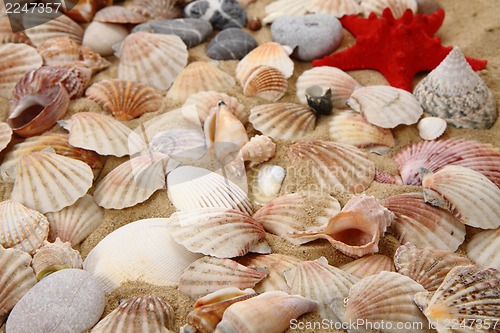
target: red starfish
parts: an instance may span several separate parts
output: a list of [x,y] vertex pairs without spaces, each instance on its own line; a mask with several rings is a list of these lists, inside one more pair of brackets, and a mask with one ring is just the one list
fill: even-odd
[[[379,19],[373,12],[367,19],[352,15],[341,18],[342,25],[356,37],[356,44],[345,50],[312,62],[313,67],[328,66],[337,67],[343,70],[368,69],[373,69],[381,72],[392,86],[411,91],[413,78],[417,72],[434,70],[453,48],[442,46],[440,37],[433,37],[444,21],[444,10],[439,10],[430,15],[414,14],[408,9],[400,19],[395,19],[390,9],[386,8]],[[486,67],[487,61],[467,58],[467,60],[474,70],[480,70]]]

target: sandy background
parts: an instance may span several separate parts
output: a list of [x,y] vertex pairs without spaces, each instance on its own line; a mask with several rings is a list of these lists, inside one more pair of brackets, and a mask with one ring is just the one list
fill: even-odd
[[[466,56],[488,60],[488,68],[479,73],[493,92],[498,102],[500,95],[500,54],[497,49],[500,44],[500,0],[480,0],[468,1],[442,0],[440,2],[446,13],[445,21],[437,34],[442,40],[443,45],[459,45]],[[146,202],[124,210],[106,210],[102,225],[83,242],[80,249],[84,258],[95,245],[109,233],[126,224],[140,219],[156,217],[169,217],[175,210],[169,201],[165,190],[159,190]],[[162,297],[173,306],[176,314],[176,332],[194,303],[191,299],[173,288],[157,287],[138,282],[132,282],[119,288],[108,296],[104,315],[113,310],[118,304],[119,300],[146,293],[150,293]],[[335,250],[325,241],[317,241],[299,247],[291,244],[276,236],[268,234],[268,240],[274,253],[291,254],[306,260],[314,260],[324,255],[330,264],[337,266],[353,260]],[[398,170],[392,157],[399,149],[409,144],[420,141],[417,128],[413,126],[400,126],[393,131],[399,144],[386,155],[382,156],[370,154],[370,158],[375,162],[378,168],[396,174]],[[500,138],[500,125],[498,120],[491,130],[469,130],[448,128],[443,138],[459,137],[497,144]],[[417,187],[380,184],[373,182],[366,194],[373,195],[380,199],[396,194],[421,190]],[[378,72],[365,70],[349,72],[361,85],[386,84],[385,79]],[[288,93],[280,102],[298,102],[295,92],[295,83],[298,76],[305,70],[311,68],[310,63],[295,62],[294,75],[290,78]],[[105,113],[98,105],[84,98],[72,101],[66,118],[76,112],[90,111]],[[165,98],[165,102],[162,110],[125,123],[132,128],[136,128],[140,123],[181,106]],[[274,140],[278,145],[277,154],[270,163],[287,167],[286,149],[292,142],[279,140]],[[247,112],[255,105],[269,102],[243,96],[238,84],[234,89],[225,92],[238,98],[246,107]],[[380,253],[392,256],[399,243],[392,235],[386,235],[380,242]],[[321,117],[314,132],[309,136],[315,138],[328,139],[328,117]],[[263,8],[272,0],[258,0],[246,8],[249,16],[263,17]],[[205,53],[206,43],[189,50],[189,61],[210,60]],[[117,78],[117,59],[110,56],[113,66],[95,76],[92,82],[107,78]],[[110,157],[105,160],[105,165],[96,182],[100,181],[108,172],[127,159]],[[269,27],[256,32],[250,32],[259,43],[271,41]],[[287,179],[286,183],[298,188],[314,181],[305,177],[300,179]],[[9,197],[13,184],[3,183],[0,186],[0,196],[3,201]],[[220,62],[220,68],[233,75],[237,61]],[[344,37],[340,50],[353,45],[356,40],[345,30]],[[0,99],[0,119],[6,120],[8,105],[6,100]],[[342,205],[350,198],[351,194],[335,195]],[[302,317],[303,321],[320,320],[312,314]],[[251,137],[256,133],[249,124],[247,131]],[[20,138],[16,136],[6,152],[12,147],[13,143],[20,142]],[[62,128],[55,126],[52,131],[64,133]],[[467,240],[474,232],[473,228],[468,228]],[[414,83],[423,77],[421,74]],[[5,150],[0,156],[3,160]]]

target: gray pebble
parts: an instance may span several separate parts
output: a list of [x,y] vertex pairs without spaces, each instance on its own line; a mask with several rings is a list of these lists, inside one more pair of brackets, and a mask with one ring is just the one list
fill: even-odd
[[247,17],[245,9],[235,0],[196,0],[185,7],[184,11],[185,17],[198,18],[203,19],[208,21],[212,24],[214,28],[221,30],[234,27],[240,28],[245,26],[247,23]]
[[218,60],[230,60],[241,59],[252,50],[257,47],[256,41],[246,32],[238,28],[230,28],[221,31],[214,37],[207,47],[207,54],[210,58]]
[[23,298],[18,302],[8,317],[5,333],[81,333],[92,328],[99,320],[103,312],[105,299],[104,294],[97,280],[88,272],[78,269],[65,269],[54,273],[44,278],[25,294]]
[[271,26],[271,33],[273,41],[277,42],[283,45],[287,45],[294,49],[292,56],[300,60],[309,61],[320,58],[330,54],[340,45],[343,35],[342,26],[339,20],[333,16],[322,14],[312,14],[301,16],[283,16],[276,19]]

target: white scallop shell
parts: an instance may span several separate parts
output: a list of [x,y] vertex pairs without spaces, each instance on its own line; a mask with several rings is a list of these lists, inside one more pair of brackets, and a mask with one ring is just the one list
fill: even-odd
[[273,199],[278,196],[281,189],[282,183],[286,174],[285,169],[280,166],[266,164],[258,168],[257,174],[253,182],[252,189],[252,194],[254,203],[259,205],[263,205],[267,203]]
[[0,122],[0,152],[5,149],[11,140],[12,134],[13,133],[11,128],[8,124],[4,122]]
[[68,242],[62,242],[59,238],[53,243],[47,243],[36,251],[32,260],[32,266],[36,274],[37,280],[39,280],[52,273],[63,269],[72,268],[82,269],[82,259],[79,252],[71,248],[71,244]]
[[379,254],[373,254],[355,260],[349,263],[343,265],[339,267],[341,269],[351,274],[360,279],[371,275],[375,275],[383,271],[390,271],[394,272],[396,270],[392,258],[385,255]]
[[482,268],[494,268],[500,271],[500,228],[483,231],[473,236],[466,245],[466,249],[468,257]]
[[312,1],[308,0],[277,0],[272,2],[265,7],[265,12],[267,16],[263,19],[263,24],[271,23],[275,19],[280,16],[301,16],[307,14],[306,4]]
[[68,37],[77,43],[81,45],[84,32],[84,29],[74,21],[67,16],[59,13],[55,14],[48,13],[48,11],[43,13],[37,12],[22,16],[24,25],[33,27],[25,30],[26,35],[28,36],[33,45],[38,46],[47,40],[58,37]]
[[447,126],[447,122],[443,119],[438,117],[427,117],[420,120],[417,126],[419,133],[420,137],[425,140],[434,140],[440,137],[445,131]]
[[308,11],[314,13],[331,15],[340,18],[346,15],[356,15],[362,13],[362,8],[356,0],[313,0],[311,1],[306,1]]
[[215,91],[201,91],[196,93],[189,96],[186,100],[183,106],[194,105],[196,106],[196,110],[199,116],[199,120],[192,120],[196,124],[201,123],[202,125],[210,114],[210,110],[218,105],[219,101],[223,101],[227,105],[229,110],[245,125],[248,121],[248,117],[244,110],[245,106],[239,102],[237,98],[227,95],[227,94]]
[[416,0],[362,0],[361,3],[361,7],[363,11],[365,17],[368,17],[370,13],[374,13],[378,16],[382,16],[382,14],[385,8],[389,8],[391,11],[394,18],[398,18],[402,16],[406,9],[410,9],[413,13],[417,13],[418,6]]

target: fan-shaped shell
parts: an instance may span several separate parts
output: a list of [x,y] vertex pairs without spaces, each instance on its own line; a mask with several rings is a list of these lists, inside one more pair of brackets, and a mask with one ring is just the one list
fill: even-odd
[[[22,27],[14,27],[14,30],[18,30],[14,33],[8,16],[3,14],[5,13],[1,10],[0,25],[0,44],[15,43],[24,43],[30,45],[32,44],[22,29]],[[14,21],[12,24],[16,24]]]
[[105,23],[131,24],[137,24],[142,23],[147,21],[146,17],[140,13],[132,10],[128,7],[120,6],[110,6],[101,9],[94,15],[93,21]]
[[[149,152],[157,152],[166,155],[174,160],[179,159],[179,163],[185,159],[192,161],[198,159],[206,153],[205,137],[204,136],[200,129],[193,129],[173,128],[168,130],[155,133],[149,141]],[[177,167],[174,162],[172,167]],[[166,171],[169,172],[170,168]]]
[[191,253],[174,241],[170,234],[170,230],[165,219],[146,219],[130,223],[110,233],[91,250],[84,262],[84,269],[94,275],[98,280],[106,293],[110,293],[124,282],[137,280],[154,285],[167,286],[176,286],[185,268],[200,257],[200,255]]
[[251,72],[249,74],[243,85],[243,92],[245,96],[258,97],[270,101],[276,101],[282,98],[286,94],[288,87],[288,82],[283,73],[279,70],[273,67],[263,65],[257,67]]
[[466,248],[468,257],[482,268],[494,268],[500,271],[500,228],[483,231],[473,236],[470,241],[466,244]]
[[356,15],[362,13],[362,8],[356,0],[314,0],[312,1],[306,1],[307,4],[307,8],[309,12],[326,14],[338,17],[339,19],[345,15]]
[[406,10],[409,9],[414,13],[417,13],[418,6],[416,0],[363,0],[361,3],[361,7],[363,11],[364,16],[367,17],[372,13],[374,13],[378,16],[382,16],[382,14],[385,8],[389,8],[395,18],[401,17]]
[[195,105],[199,118],[200,119],[189,119],[186,114],[186,119],[196,124],[201,123],[202,125],[210,114],[211,109],[218,105],[219,101],[223,101],[231,112],[245,125],[248,121],[248,117],[245,111],[245,106],[239,102],[237,98],[228,95],[224,93],[213,91],[200,91],[189,96],[182,106]]
[[249,120],[255,128],[263,134],[275,139],[297,139],[301,138],[314,130],[316,119],[316,114],[309,108],[300,104],[290,103],[277,103],[273,104],[265,104],[256,106],[251,109]]
[[275,154],[276,148],[276,144],[268,136],[262,135],[256,135],[250,139],[250,141],[243,146],[240,151],[241,156],[245,162],[250,161],[249,166],[252,167],[260,164],[267,161],[272,158]]
[[172,19],[182,16],[182,10],[176,0],[133,0],[130,4],[129,8],[140,13],[146,17],[151,20]]
[[420,137],[425,140],[434,140],[438,138],[445,132],[447,125],[446,121],[444,119],[436,117],[427,117],[420,120],[417,127],[418,127]]
[[84,32],[83,28],[67,16],[59,13],[53,14],[47,12],[41,13],[38,12],[23,16],[23,27],[32,27],[25,30],[26,34],[34,45],[38,47],[45,41],[57,37],[68,37],[78,44],[81,44]]
[[183,41],[177,36],[173,35],[168,35],[154,34],[143,32],[139,32],[128,35],[121,44],[119,52],[120,62],[118,66],[118,78],[122,80],[129,80],[144,83],[160,90],[166,90],[171,86],[177,76],[187,64],[188,56],[187,48]]
[[411,125],[417,122],[423,113],[422,107],[412,94],[404,90],[384,85],[373,85],[375,86],[362,87],[356,88],[346,103],[355,111],[360,112],[367,121],[380,127],[387,128],[393,128],[401,124]]
[[265,12],[267,15],[263,20],[263,24],[272,23],[277,17],[286,15],[289,16],[299,16],[307,14],[307,4],[312,2],[311,1],[297,0],[277,0],[268,4],[265,8]]
[[498,228],[500,224],[500,189],[485,176],[480,173],[468,168],[460,166],[449,165],[434,174],[428,174],[423,177],[424,197],[425,201],[432,204],[446,209],[453,213],[459,220],[468,225],[484,229]]
[[79,252],[71,248],[71,244],[67,242],[62,242],[58,237],[55,242],[46,244],[37,250],[32,259],[32,265],[38,281],[50,274],[62,269],[73,268],[82,269],[82,259]]
[[11,128],[8,124],[4,122],[0,122],[0,152],[4,150],[7,146],[11,140],[12,136],[12,132],[13,133]]
[[339,267],[341,269],[351,274],[356,277],[361,279],[368,276],[377,274],[383,271],[389,271],[393,272],[396,270],[394,264],[393,260],[391,258],[381,254],[373,254],[355,260],[349,263],[343,265]]
[[42,247],[48,236],[49,228],[49,224],[47,218],[37,211],[28,208],[18,202],[11,200],[7,200],[0,203],[0,232],[0,245],[6,248],[15,248],[24,251],[33,255],[38,248]]
[[310,164],[311,174],[315,177],[321,189],[327,190],[329,193],[346,191],[358,193],[364,191],[371,183],[375,176],[375,166],[373,162],[368,159],[368,154],[353,146],[344,144],[318,140],[313,140],[309,141],[301,141],[292,145],[289,149],[287,153],[293,164],[302,163],[306,159]]

